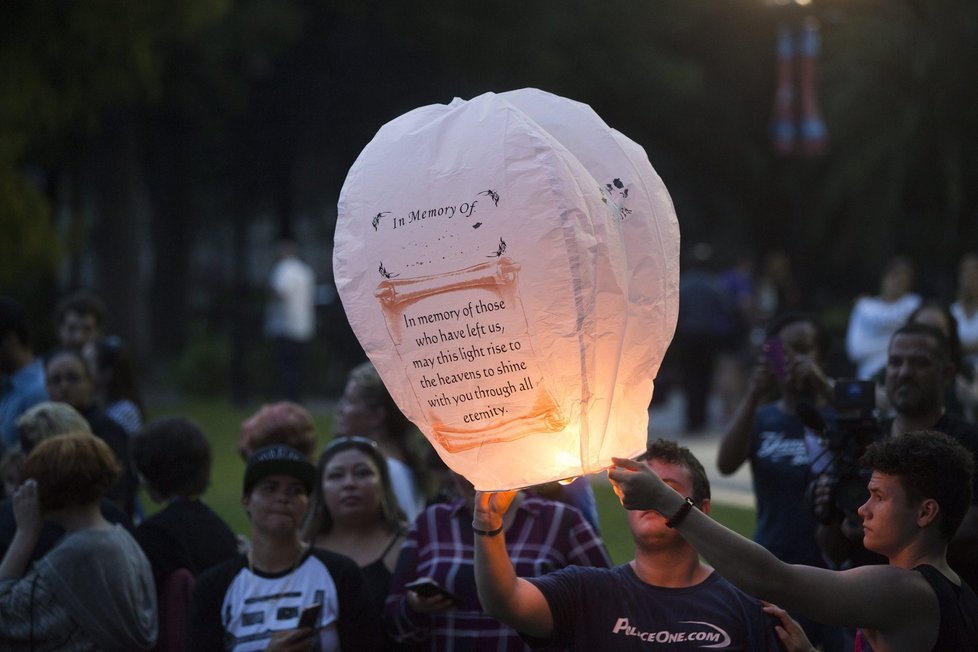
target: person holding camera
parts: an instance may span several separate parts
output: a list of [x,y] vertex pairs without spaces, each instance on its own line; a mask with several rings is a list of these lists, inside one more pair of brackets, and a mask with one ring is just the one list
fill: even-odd
[[[885,379],[885,389],[888,400],[894,411],[894,416],[879,423],[880,437],[896,438],[910,431],[925,430],[945,433],[964,446],[974,458],[978,460],[978,428],[946,412],[945,403],[946,388],[954,377],[955,369],[951,360],[948,340],[938,328],[922,323],[908,323],[896,331],[890,341]],[[978,585],[978,506],[971,504],[956,535],[948,545],[948,562],[970,586]],[[846,565],[859,565],[863,556],[862,527],[857,516],[825,526],[820,535],[826,554],[837,559],[845,559]],[[978,498],[978,485],[973,485],[972,498]]]
[[[797,508],[805,503],[810,477],[811,449],[818,446],[813,435],[806,440],[806,429],[798,414],[798,405],[806,404],[830,422],[834,414],[828,400],[833,383],[823,372],[821,365],[825,337],[819,324],[812,316],[791,311],[774,318],[766,330],[767,339],[750,378],[749,387],[719,445],[716,464],[721,474],[728,475],[737,471],[745,461],[750,461],[757,508],[757,524],[753,539],[785,563],[825,566],[816,538],[817,523],[810,510]],[[826,651],[846,649],[846,637],[841,628],[824,626],[793,613],[810,639],[821,644]]]

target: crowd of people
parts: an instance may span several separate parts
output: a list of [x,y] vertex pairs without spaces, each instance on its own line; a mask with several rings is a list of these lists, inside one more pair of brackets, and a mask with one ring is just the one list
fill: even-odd
[[[249,530],[237,534],[204,500],[213,462],[209,434],[184,415],[149,418],[131,356],[122,340],[106,332],[104,304],[92,293],[72,294],[55,310],[58,345],[43,355],[34,351],[32,327],[16,300],[0,296],[0,479],[0,639],[7,650],[393,650],[658,649],[823,650],[978,650],[978,502],[974,461],[978,453],[978,253],[963,257],[958,268],[958,295],[953,304],[915,294],[912,261],[897,257],[882,271],[879,294],[855,300],[844,340],[853,378],[828,373],[830,338],[815,315],[799,311],[801,298],[783,256],[769,255],[767,275],[753,287],[748,266],[740,264],[716,276],[706,268],[710,250],[699,248],[685,283],[677,344],[685,355],[728,356],[720,373],[744,374],[722,423],[715,465],[722,475],[749,464],[758,510],[753,542],[710,520],[711,490],[704,463],[677,442],[655,439],[640,460],[617,460],[608,475],[625,508],[635,556],[614,567],[602,539],[592,485],[588,481],[485,494],[445,466],[418,429],[404,417],[369,361],[352,368],[334,411],[331,437],[323,448],[311,412],[299,401],[296,378],[282,385],[283,400],[263,405],[240,424],[241,500]],[[691,433],[705,427],[706,407],[701,396],[691,402]],[[688,385],[695,392],[710,391],[714,359]],[[733,296],[722,316],[710,304]],[[735,332],[747,342],[743,351],[733,344]]]

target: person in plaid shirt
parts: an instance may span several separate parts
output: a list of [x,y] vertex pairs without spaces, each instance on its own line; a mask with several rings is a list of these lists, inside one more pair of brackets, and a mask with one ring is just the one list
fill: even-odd
[[[455,475],[460,497],[453,502],[429,506],[414,522],[402,548],[385,605],[384,618],[391,635],[400,643],[420,649],[442,652],[457,650],[491,650],[495,652],[523,651],[529,649],[517,632],[484,612],[478,598],[474,577],[473,486],[460,476]],[[612,564],[603,543],[578,510],[562,503],[519,492],[505,518],[507,549],[519,576],[535,577],[572,565],[608,568]],[[424,597],[404,586],[419,578],[431,578],[455,597],[438,596]]]

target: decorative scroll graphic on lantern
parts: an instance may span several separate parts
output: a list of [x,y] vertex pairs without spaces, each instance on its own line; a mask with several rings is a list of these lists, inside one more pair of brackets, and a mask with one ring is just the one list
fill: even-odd
[[503,254],[506,245],[502,238],[494,260],[447,273],[409,278],[394,278],[387,272],[376,291],[393,344],[404,365],[412,388],[438,442],[449,452],[458,452],[493,443],[508,442],[534,434],[562,431],[567,422],[546,386],[545,378],[535,362],[517,282],[520,266]]

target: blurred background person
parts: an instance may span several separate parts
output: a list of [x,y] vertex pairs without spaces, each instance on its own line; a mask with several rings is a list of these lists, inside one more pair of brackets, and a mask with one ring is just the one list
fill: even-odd
[[776,248],[766,252],[762,258],[759,271],[754,280],[755,294],[755,328],[750,341],[759,347],[764,338],[764,325],[778,314],[800,310],[802,306],[802,294],[792,270],[791,260],[786,251]]
[[101,299],[92,292],[82,290],[65,297],[58,305],[56,311],[56,324],[58,340],[62,348],[82,351],[104,335],[105,306]]
[[846,351],[850,361],[856,366],[856,377],[865,380],[870,379],[886,366],[887,351],[892,334],[905,323],[908,317],[921,304],[921,296],[913,292],[915,269],[912,260],[903,256],[893,257],[885,266],[880,277],[879,295],[858,297],[850,314],[846,335]]
[[964,255],[959,263],[957,287],[957,299],[950,305],[950,311],[957,321],[958,333],[964,359],[974,367],[978,367],[978,251]]
[[[389,591],[392,575],[408,526],[393,491],[386,461],[374,441],[360,437],[340,437],[331,441],[320,455],[317,466],[317,482],[311,498],[303,538],[313,546],[342,554],[354,560],[364,572],[371,595],[372,610],[379,621]],[[385,635],[385,649],[394,649],[394,640]]]
[[150,561],[158,588],[169,574],[181,568],[189,570],[194,577],[211,567],[236,555],[238,551],[236,538],[230,527],[200,499],[209,483],[212,462],[210,443],[195,422],[183,417],[164,417],[152,421],[132,438],[132,458],[145,488],[152,501],[163,504],[163,508],[142,522],[135,530],[135,537]]
[[[17,442],[14,447],[17,452],[21,453],[22,459],[26,459],[26,455],[42,441],[55,435],[76,432],[91,432],[89,424],[79,412],[67,403],[50,401],[44,401],[33,406],[17,419],[16,426]],[[23,479],[18,479],[14,486],[19,486]],[[21,468],[17,467],[16,474],[19,478]]]
[[[486,614],[480,604],[475,583],[473,522],[475,489],[463,476],[454,473],[459,498],[450,503],[431,505],[415,520],[402,547],[384,610],[385,622],[397,643],[435,652],[451,649],[521,651],[529,649],[515,630]],[[611,562],[603,543],[577,509],[520,491],[503,520],[506,536],[506,546],[517,574],[522,577],[536,577],[569,565],[611,567]],[[424,595],[411,589],[408,583],[421,578],[430,578],[454,596]],[[483,536],[495,535],[484,531]]]
[[725,335],[721,337],[721,349],[718,356],[714,385],[714,391],[719,403],[718,416],[720,423],[728,423],[745,391],[746,375],[751,367],[753,349],[750,345],[750,332],[757,312],[755,291],[753,260],[744,252],[734,251],[728,254],[729,263],[721,271],[720,280],[727,297],[727,313],[721,316]]
[[237,448],[240,456],[246,461],[256,450],[275,444],[285,444],[301,452],[306,459],[312,462],[316,444],[316,436],[315,425],[308,410],[299,404],[287,400],[274,403],[262,405],[260,409],[242,423],[239,431]]
[[95,392],[96,400],[108,417],[115,421],[131,436],[140,430],[146,418],[146,410],[137,379],[134,363],[126,347],[120,338],[112,335],[94,341],[85,351],[86,357],[95,380]]
[[[947,414],[975,423],[975,412],[978,405],[978,378],[975,367],[963,355],[956,319],[946,303],[938,300],[930,299],[922,302],[920,306],[908,317],[907,324],[918,323],[934,327],[942,332],[947,339],[949,360],[954,366],[953,377],[946,387],[944,401],[944,408]],[[881,417],[893,417],[893,409],[889,402],[885,389],[886,368],[873,377],[880,389],[877,393],[878,411]]]
[[0,452],[16,443],[16,419],[30,407],[47,399],[42,361],[34,355],[31,345],[31,334],[26,314],[21,305],[10,297],[0,295]]
[[[89,424],[79,412],[66,403],[46,401],[32,407],[17,420],[18,444],[9,451],[17,454],[14,459],[4,458],[5,464],[11,465],[10,472],[15,489],[23,480],[23,462],[33,449],[44,440],[63,434],[91,433]],[[8,498],[0,502],[0,556],[4,553],[12,542],[16,529],[11,492]],[[35,561],[51,550],[64,533],[64,529],[51,521],[45,521],[36,543],[31,559]],[[101,501],[101,510],[104,518],[112,523],[117,523],[128,529],[133,528],[129,516],[114,502],[103,497]]]
[[367,360],[351,370],[342,396],[336,406],[333,430],[336,436],[358,436],[376,441],[387,462],[395,495],[409,523],[424,509],[429,495],[430,477],[426,460],[426,449],[430,447],[424,437],[402,413],[391,396],[373,365]]
[[[803,313],[789,312],[777,317],[768,325],[766,351],[759,354],[748,384],[748,390],[722,437],[717,452],[717,468],[723,476],[733,474],[746,462],[750,463],[752,481],[757,507],[757,523],[753,539],[783,561],[823,567],[825,563],[817,541],[817,520],[805,504],[811,478],[810,467],[814,461],[810,455],[816,440],[809,441],[805,426],[797,413],[799,404],[805,402],[831,422],[834,416],[829,401],[831,385],[821,366],[826,345],[824,332],[814,318]],[[794,614],[811,640],[822,645],[825,650],[842,651],[848,648],[842,628],[825,626]]]
[[[150,564],[127,530],[104,519],[99,504],[106,490],[115,484],[121,469],[111,449],[101,440],[86,433],[53,436],[39,444],[26,459],[23,470],[27,479],[13,497],[18,530],[0,565],[0,637],[10,649],[107,650],[150,650],[157,639],[157,616],[154,584]],[[67,535],[28,571],[28,563],[46,518],[62,527]]]
[[142,483],[152,500],[163,504],[163,508],[142,522],[133,535],[150,561],[158,598],[159,629],[158,652],[183,652],[186,644],[190,601],[195,578],[208,569],[236,556],[238,552],[238,540],[228,525],[200,499],[209,484],[211,465],[211,448],[204,434],[195,423],[183,417],[166,417],[152,421],[131,439],[132,457]]
[[94,380],[81,352],[71,349],[60,349],[50,354],[45,365],[46,383],[48,394],[52,400],[67,403],[76,409],[88,422],[92,433],[105,441],[115,453],[122,468],[118,483],[107,491],[107,496],[114,501],[133,519],[136,512],[136,495],[138,484],[130,461],[128,436],[123,428],[108,416],[96,403]]
[[[353,560],[327,550],[311,547],[302,541],[300,529],[316,479],[316,469],[301,452],[279,443],[256,451],[249,459],[244,476],[241,503],[250,520],[251,550],[202,573],[194,588],[187,647],[189,652],[223,650],[319,650],[324,652],[378,649],[380,625],[370,612],[370,596],[363,574]],[[309,626],[299,626],[302,611],[318,603],[322,610]]]
[[284,239],[275,244],[275,263],[269,278],[270,297],[266,318],[266,335],[271,340],[273,363],[277,384],[275,390],[278,397],[297,402],[302,396],[306,354],[305,350],[315,334],[315,276],[312,268],[301,259],[299,246],[295,241]]
[[731,314],[731,302],[715,268],[713,247],[706,243],[696,243],[688,253],[688,260],[680,276],[680,304],[675,339],[670,350],[677,358],[680,380],[685,400],[685,428],[688,433],[700,433],[707,427],[709,419],[708,407],[715,371],[717,358],[722,347],[722,340],[726,333],[725,315]]

